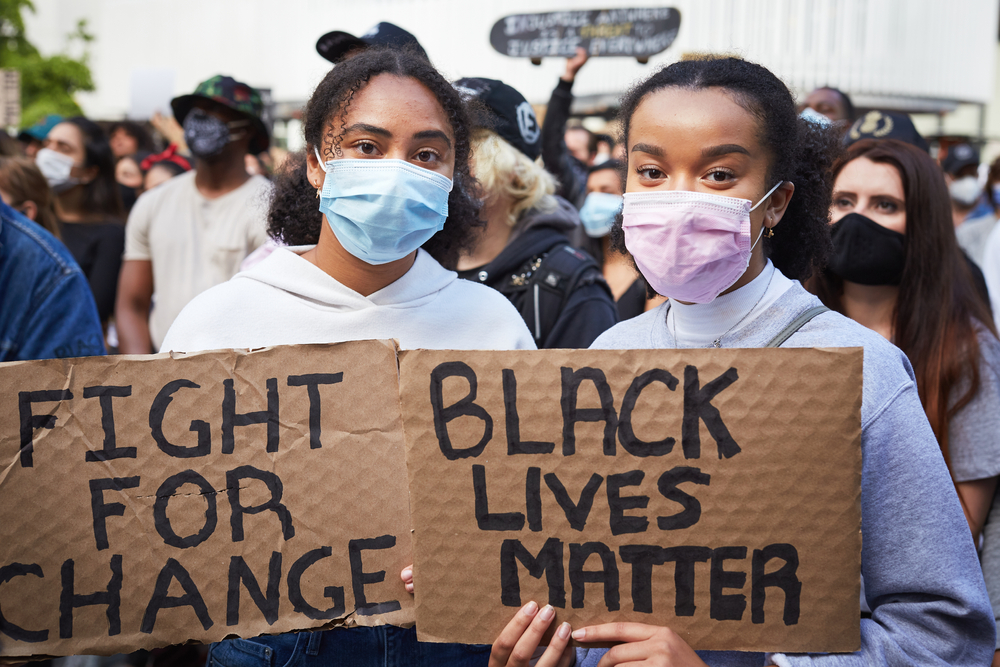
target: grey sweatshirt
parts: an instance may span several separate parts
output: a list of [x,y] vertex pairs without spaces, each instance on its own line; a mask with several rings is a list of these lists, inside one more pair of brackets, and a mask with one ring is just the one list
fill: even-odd
[[[861,620],[861,650],[852,654],[806,655],[773,655],[770,659],[781,667],[818,666],[989,665],[994,650],[996,628],[971,535],[938,445],[921,406],[910,364],[903,353],[877,334],[835,312],[818,315],[784,343],[783,347],[864,347],[862,419],[862,572],[865,597],[872,616]],[[727,347],[762,348],[782,329],[804,311],[821,303],[796,283],[770,307],[727,338]],[[596,340],[592,349],[674,348],[675,343],[666,325],[666,305],[616,325]],[[759,667],[765,664],[764,653],[698,652],[709,666]],[[578,666],[594,667],[605,650],[578,651]]]

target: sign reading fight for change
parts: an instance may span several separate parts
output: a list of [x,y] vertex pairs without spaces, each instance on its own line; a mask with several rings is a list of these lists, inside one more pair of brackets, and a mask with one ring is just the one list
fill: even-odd
[[645,59],[667,49],[676,38],[680,24],[680,13],[676,9],[648,7],[598,10],[566,11],[511,15],[498,20],[491,29],[490,42],[494,49],[505,56],[537,58],[546,57],[574,57],[578,48],[584,48],[591,57],[624,56]]
[[491,643],[520,606],[531,600],[556,607],[556,622],[569,621],[574,628],[611,621],[633,621],[669,626],[695,648],[803,652],[851,652],[859,647],[860,471],[861,349],[747,350],[478,352],[418,351],[402,353],[401,381],[414,533],[418,638],[423,640]]
[[194,640],[204,642],[329,625],[413,624],[413,600],[401,587],[399,571],[411,562],[409,519],[395,348],[391,342],[371,341],[255,351],[21,362],[0,365],[0,527],[0,656],[110,654]]
[[[671,626],[697,648],[827,651],[855,650],[859,640],[861,350],[572,351],[490,352],[413,351],[398,357],[392,341],[144,356],[0,363],[0,660],[46,655],[109,654],[163,645],[339,626],[414,623],[424,640],[491,643],[519,606],[531,599],[556,606],[558,619],[575,625],[628,619]],[[416,566],[417,605],[398,577],[410,562]]]

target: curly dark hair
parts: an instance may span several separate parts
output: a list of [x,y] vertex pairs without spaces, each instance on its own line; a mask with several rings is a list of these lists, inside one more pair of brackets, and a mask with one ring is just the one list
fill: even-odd
[[[804,280],[824,266],[832,248],[828,223],[832,184],[828,171],[842,149],[838,130],[806,121],[797,115],[794,101],[786,86],[765,67],[737,58],[718,58],[677,62],[661,69],[629,90],[622,99],[619,114],[621,121],[621,140],[628,146],[631,118],[646,96],[667,87],[695,89],[720,88],[731,94],[735,102],[752,115],[759,124],[759,141],[771,154],[767,178],[769,184],[787,180],[795,185],[794,194],[773,238],[762,239],[765,254],[783,274],[793,279]],[[620,212],[611,233],[613,248],[626,253]]]
[[[326,159],[339,154],[343,136],[344,118],[356,94],[376,75],[387,74],[412,78],[427,88],[440,104],[449,120],[455,141],[454,185],[448,200],[449,215],[443,229],[421,246],[446,268],[455,268],[460,250],[472,244],[474,231],[483,225],[479,218],[480,205],[477,185],[470,173],[470,123],[467,109],[458,92],[427,60],[408,49],[370,47],[350,59],[335,66],[318,85],[304,110],[304,135],[307,152],[317,148]],[[304,155],[297,155],[275,175],[273,197],[268,218],[268,232],[274,238],[290,245],[317,244],[322,224],[314,189],[306,178],[306,163]]]

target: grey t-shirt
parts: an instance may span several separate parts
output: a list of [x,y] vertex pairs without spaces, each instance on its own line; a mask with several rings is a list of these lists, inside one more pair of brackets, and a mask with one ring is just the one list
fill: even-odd
[[[1000,341],[984,329],[980,329],[977,337],[980,350],[979,387],[975,397],[954,416],[949,427],[949,449],[952,473],[956,482],[964,482],[1000,476]],[[983,573],[996,619],[1000,622],[1000,492],[994,498],[983,532],[983,547],[980,555]],[[951,400],[958,400],[968,388],[967,381],[955,387]]]

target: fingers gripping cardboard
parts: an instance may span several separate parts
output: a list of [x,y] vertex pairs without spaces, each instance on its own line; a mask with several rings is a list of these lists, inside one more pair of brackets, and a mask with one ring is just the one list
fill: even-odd
[[401,355],[401,382],[414,534],[418,638],[431,641],[492,642],[519,607],[530,600],[556,607],[556,622],[569,621],[574,627],[617,620],[668,625],[696,649],[849,652],[859,647],[861,349],[830,350],[748,350],[479,352],[473,355],[444,351],[406,351]]

